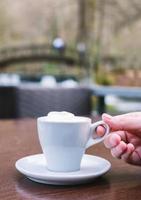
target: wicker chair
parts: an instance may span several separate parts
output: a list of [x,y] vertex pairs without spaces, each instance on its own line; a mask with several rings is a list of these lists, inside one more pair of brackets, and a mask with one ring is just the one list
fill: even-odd
[[18,87],[15,94],[16,96],[16,117],[20,118],[25,117],[37,117],[46,115],[51,111],[66,111],[74,113],[76,115],[80,115],[84,116],[92,114],[91,113],[92,108],[91,99],[91,91],[90,89],[78,87],[79,88],[51,88],[31,87]]
[[0,86],[0,118],[4,119],[11,118],[15,118],[16,114],[16,109],[15,94],[15,87],[11,86]]

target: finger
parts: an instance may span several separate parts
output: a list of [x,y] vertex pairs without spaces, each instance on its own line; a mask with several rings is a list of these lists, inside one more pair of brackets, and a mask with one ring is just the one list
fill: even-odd
[[129,158],[129,163],[137,165],[141,165],[141,146],[138,146],[133,152],[131,155],[130,160]]
[[108,148],[110,148],[110,149],[116,146],[120,143],[121,139],[121,138],[118,134],[114,133],[109,134],[107,137],[106,137],[104,141],[104,145]]
[[126,131],[117,131],[110,133],[112,134],[116,134],[120,136],[121,140],[125,142],[126,143],[128,143],[128,140],[126,135]]
[[112,156],[117,158],[121,158],[122,154],[126,151],[127,147],[127,144],[125,142],[121,141],[117,146],[112,148],[111,151]]
[[133,152],[130,156],[127,161],[129,164],[139,165],[140,167],[141,163],[141,159],[137,151],[133,151]]
[[140,121],[141,117],[141,112],[132,112],[134,113],[129,113],[121,115],[118,115],[113,117],[107,114],[103,114],[102,117],[103,121],[108,124],[111,128],[111,129],[115,131],[118,130],[123,130],[130,131],[141,130],[141,125]]
[[125,152],[122,154],[121,159],[124,160],[124,161],[129,163],[130,161],[130,157],[133,152],[135,149],[134,145],[130,143],[128,145],[127,143],[127,148]]
[[98,126],[96,130],[97,135],[100,137],[104,136],[105,132],[105,128],[102,126]]

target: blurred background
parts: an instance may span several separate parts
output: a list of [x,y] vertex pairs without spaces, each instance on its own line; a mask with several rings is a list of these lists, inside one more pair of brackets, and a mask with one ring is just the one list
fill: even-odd
[[[141,33],[141,0],[136,0],[132,1],[126,0],[49,0],[0,0],[0,85],[4,86],[24,84],[38,84],[49,87],[63,86],[68,87],[76,87],[79,85],[87,85],[92,84],[96,85],[117,86],[122,86],[141,87],[141,41],[140,37]],[[119,113],[138,110],[141,110],[141,106],[140,99],[131,98],[129,99],[108,95],[106,101],[108,112],[113,113]]]

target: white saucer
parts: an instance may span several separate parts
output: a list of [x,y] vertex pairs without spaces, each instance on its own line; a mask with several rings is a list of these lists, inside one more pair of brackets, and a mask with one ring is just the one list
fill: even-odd
[[15,165],[18,171],[25,175],[30,179],[36,182],[47,184],[60,185],[71,185],[84,183],[89,182],[100,176],[104,174],[109,170],[111,166],[110,162],[100,157],[85,154],[83,157],[81,164],[81,168],[79,171],[71,172],[63,172],[65,173],[59,172],[53,172],[48,170],[46,166],[46,162],[43,154],[35,154],[37,155],[33,155],[22,158],[17,161]]

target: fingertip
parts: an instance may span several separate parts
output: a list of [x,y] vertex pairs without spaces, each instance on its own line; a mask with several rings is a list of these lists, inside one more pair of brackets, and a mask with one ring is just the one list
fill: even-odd
[[105,133],[105,128],[102,126],[98,126],[96,130],[97,135],[100,137],[102,137]]
[[125,151],[127,149],[127,145],[124,141],[120,141],[120,143],[119,143],[122,150]]
[[129,152],[133,152],[135,149],[134,145],[132,143],[128,143],[127,146],[127,148],[131,151]]
[[125,142],[121,141],[120,142],[116,147],[115,147],[111,149],[111,153],[113,157],[120,158],[121,158],[122,154],[124,154],[124,152],[125,152],[127,148],[127,144]]
[[104,143],[107,148],[111,148],[115,147],[120,143],[121,139],[119,135],[117,134],[112,133],[106,137],[104,141]]
[[133,161],[134,159],[134,155],[133,157],[135,148],[133,144],[129,143],[127,145],[127,148],[123,155],[122,154],[121,159],[128,163],[131,163],[135,161]]
[[111,134],[110,143],[113,145],[111,146],[115,146],[118,145],[121,141],[121,137],[117,134]]
[[106,122],[108,121],[109,122],[112,118],[112,116],[106,113],[103,113],[102,116],[102,120]]

